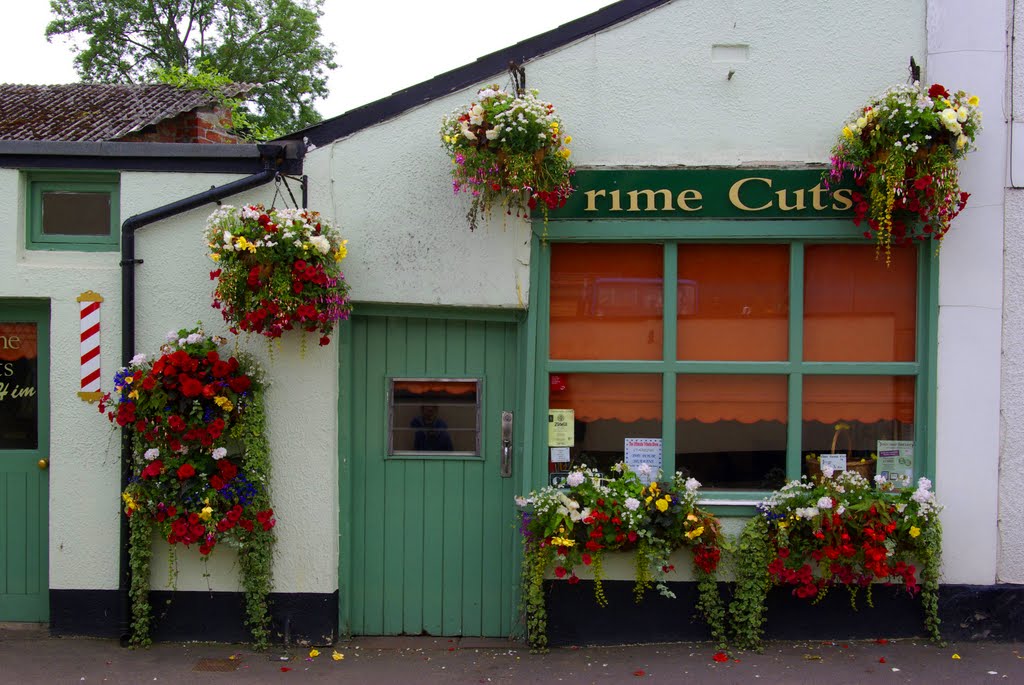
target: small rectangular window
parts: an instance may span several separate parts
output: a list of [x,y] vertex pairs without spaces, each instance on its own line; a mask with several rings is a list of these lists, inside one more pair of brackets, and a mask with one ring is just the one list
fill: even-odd
[[389,456],[409,458],[426,457],[480,457],[480,413],[481,381],[477,379],[444,379],[432,378],[402,379],[390,379],[389,398]]
[[0,450],[21,450],[36,449],[39,444],[39,420],[37,324],[33,322],[0,322]]
[[119,181],[116,174],[55,172],[33,172],[28,175],[28,192],[27,245],[28,249],[45,250],[114,251],[118,246],[119,196]]

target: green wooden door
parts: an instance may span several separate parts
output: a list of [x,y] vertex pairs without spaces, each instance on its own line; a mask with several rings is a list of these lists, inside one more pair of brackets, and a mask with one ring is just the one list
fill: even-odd
[[44,622],[48,620],[48,470],[49,425],[47,384],[49,376],[49,311],[46,305],[11,304],[0,301],[0,621]]
[[[343,359],[341,490],[343,494],[340,581],[342,631],[358,635],[509,636],[513,623],[517,557],[513,477],[501,477],[502,412],[515,410],[517,369],[515,322],[388,316],[355,317],[348,332]],[[412,443],[401,444],[401,426],[407,423],[390,410],[397,379],[458,379],[463,386],[478,382],[479,431],[477,455],[467,434],[454,432],[454,453],[409,453]],[[440,412],[456,411],[441,405]]]

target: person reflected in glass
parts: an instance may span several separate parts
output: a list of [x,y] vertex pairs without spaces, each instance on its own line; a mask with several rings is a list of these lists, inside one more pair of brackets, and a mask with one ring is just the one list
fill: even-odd
[[421,410],[421,415],[413,418],[410,425],[416,430],[414,438],[414,450],[435,452],[444,451],[453,451],[453,445],[446,422],[438,416],[438,409],[436,405],[422,405]]

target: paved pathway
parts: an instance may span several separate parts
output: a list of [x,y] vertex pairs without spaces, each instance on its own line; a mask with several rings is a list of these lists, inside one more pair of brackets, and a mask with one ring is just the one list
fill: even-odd
[[546,654],[531,654],[522,644],[498,640],[428,638],[362,638],[318,648],[319,655],[310,657],[310,647],[274,648],[266,653],[254,653],[245,646],[201,643],[162,643],[143,650],[126,650],[112,640],[49,637],[43,629],[0,625],[0,683],[31,683],[93,685],[145,684],[301,683],[526,684],[570,683],[574,684],[730,683],[843,684],[884,683],[1024,683],[1024,644],[981,642],[954,644],[940,648],[921,640],[826,642],[770,642],[763,653],[732,653],[727,661],[708,643],[681,643],[603,647],[557,648]]

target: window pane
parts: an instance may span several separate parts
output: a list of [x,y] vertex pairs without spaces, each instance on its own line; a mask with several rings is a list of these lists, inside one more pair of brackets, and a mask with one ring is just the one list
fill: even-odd
[[789,268],[789,247],[784,245],[680,245],[678,253],[679,296],[677,315],[677,358],[689,360],[780,361],[788,358]]
[[42,231],[44,235],[101,236],[111,235],[111,216],[110,197],[109,193],[50,191],[42,193]]
[[38,377],[37,328],[34,322],[2,322],[0,326],[0,449],[38,449]]
[[462,455],[479,455],[479,382],[475,380],[453,380],[431,379],[399,380],[392,380],[391,434],[389,454],[413,455],[418,454],[456,453]]
[[662,383],[660,375],[648,374],[555,374],[550,377],[549,390],[549,409],[570,409],[574,411],[574,444],[570,449],[570,462],[548,463],[551,472],[568,470],[573,465],[585,464],[609,474],[612,465],[625,459],[625,438],[649,438],[660,439],[662,435]]
[[890,267],[886,268],[884,260],[876,259],[876,248],[871,245],[820,245],[807,247],[805,252],[804,317],[804,359],[811,361],[914,361],[916,341],[917,249],[893,247]]
[[788,380],[785,376],[733,375],[686,375],[677,379],[676,469],[688,475],[695,477],[707,488],[775,489],[787,481],[785,472]]
[[663,355],[663,259],[661,245],[633,244],[578,244],[562,243],[551,246],[550,359],[661,359]]
[[812,473],[816,470],[815,459],[822,453],[846,454],[848,467],[857,462],[865,462],[856,469],[868,478],[874,476],[879,440],[914,441],[914,400],[915,378],[906,376],[804,376],[802,444],[804,473]]

